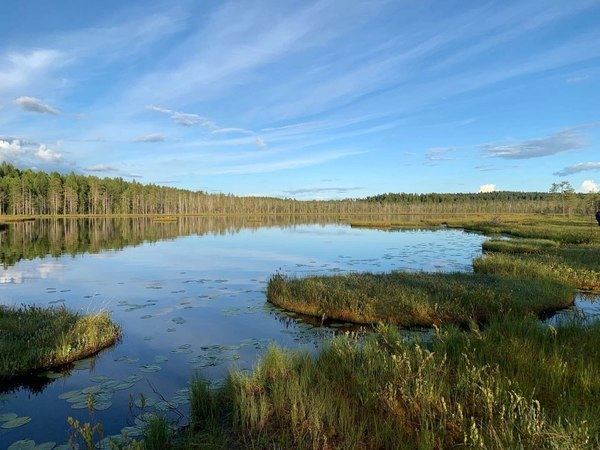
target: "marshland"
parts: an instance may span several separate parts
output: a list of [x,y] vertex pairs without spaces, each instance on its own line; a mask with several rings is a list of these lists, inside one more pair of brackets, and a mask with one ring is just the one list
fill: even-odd
[[169,216],[167,220],[144,217],[41,218],[12,222],[0,233],[3,268],[0,287],[1,305],[24,311],[71,312],[78,317],[107,316],[122,334],[115,344],[88,358],[12,379],[0,396],[0,446],[76,443],[85,448],[85,423],[94,443],[112,439],[132,448],[145,438],[146,447],[215,448],[450,448],[597,448],[600,386],[597,379],[600,344],[598,290],[600,229],[586,218],[551,215],[421,215],[373,216]]

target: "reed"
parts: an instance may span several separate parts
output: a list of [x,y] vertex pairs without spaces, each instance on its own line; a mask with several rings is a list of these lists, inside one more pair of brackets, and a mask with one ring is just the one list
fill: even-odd
[[[600,325],[544,327],[533,320],[492,321],[486,329],[465,331],[452,327],[437,334],[431,344],[405,341],[395,327],[381,326],[377,332],[363,339],[350,335],[340,336],[325,343],[316,356],[310,356],[307,351],[270,348],[250,374],[233,370],[220,390],[192,389],[192,403],[197,402],[196,395],[209,396],[198,403],[207,404],[221,397],[221,436],[228,436],[219,448],[369,449],[382,448],[413,449],[471,448],[596,449],[600,441],[600,425],[597,420],[600,409],[600,380],[593,376],[600,368]],[[185,444],[193,446],[193,436],[188,436]]]
[[58,367],[91,355],[116,342],[121,334],[121,328],[112,322],[107,312],[85,315],[81,315],[62,308],[46,308],[35,306],[9,307],[0,305],[0,380],[13,378],[18,376]]

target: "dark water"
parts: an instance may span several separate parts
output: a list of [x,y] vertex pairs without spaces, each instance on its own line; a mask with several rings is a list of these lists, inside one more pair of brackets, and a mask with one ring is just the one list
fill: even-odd
[[[317,348],[322,338],[334,334],[336,327],[316,327],[289,316],[265,302],[265,283],[275,271],[293,275],[362,271],[416,270],[431,271],[471,271],[471,259],[481,254],[482,235],[453,230],[395,232],[353,228],[328,219],[315,223],[238,220],[188,219],[162,225],[144,220],[51,221],[13,225],[0,234],[0,249],[4,269],[0,270],[0,304],[63,305],[83,313],[107,310],[124,329],[122,342],[64,372],[27,381],[27,385],[0,395],[0,448],[6,448],[17,440],[32,439],[38,444],[51,441],[58,445],[68,442],[68,416],[84,421],[92,420],[84,404],[88,393],[96,395],[95,419],[104,424],[106,435],[117,435],[124,429],[135,436],[141,413],[165,413],[180,425],[186,424],[189,411],[187,385],[195,373],[219,383],[230,367],[250,369],[272,341],[287,347]],[[32,419],[25,425],[13,428],[1,428],[15,416]],[[146,408],[140,408],[141,393],[147,400]],[[138,402],[130,408],[130,398]]]

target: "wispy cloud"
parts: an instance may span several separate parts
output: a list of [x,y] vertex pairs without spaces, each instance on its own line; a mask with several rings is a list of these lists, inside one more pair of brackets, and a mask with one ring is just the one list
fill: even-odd
[[22,96],[15,99],[15,103],[19,105],[23,109],[27,111],[45,114],[57,115],[61,114],[59,110],[47,104],[43,103],[40,99],[33,97]]
[[140,143],[151,143],[162,142],[166,140],[165,136],[161,134],[149,134],[151,135],[147,135],[141,136],[133,140],[133,142]]
[[455,148],[449,147],[441,147],[439,148],[432,148],[428,150],[425,154],[425,158],[429,161],[444,161],[453,160],[456,158],[449,156],[445,156],[455,151]]
[[585,81],[591,78],[589,75],[580,75],[578,76],[573,76],[566,79],[567,83],[572,83],[570,84],[578,83],[584,81]]
[[566,167],[559,171],[554,173],[554,175],[561,176],[566,176],[581,172],[588,171],[596,171],[600,170],[600,162],[587,162],[583,163],[579,163],[571,166]]
[[582,134],[574,129],[567,129],[545,137],[529,139],[506,145],[490,144],[482,145],[481,149],[486,156],[508,159],[526,159],[542,157],[568,151],[587,147],[588,143]]
[[114,176],[123,176],[131,178],[142,178],[142,175],[137,174],[133,173],[129,173],[115,166],[109,164],[105,164],[97,164],[86,167],[83,169],[87,172],[94,173],[99,173],[110,174]]
[[59,66],[62,55],[59,51],[52,49],[36,49],[34,50],[19,52],[10,52],[0,55],[0,91],[21,88],[38,79]]
[[257,147],[264,148],[267,146],[263,138],[253,131],[248,129],[237,127],[224,127],[219,125],[212,120],[197,114],[180,112],[154,105],[147,105],[146,109],[169,116],[173,122],[181,126],[190,127],[198,125],[208,130],[212,135],[229,134],[235,134],[254,135]]
[[309,194],[332,193],[342,194],[358,190],[365,189],[361,185],[356,187],[322,187],[308,188],[290,189],[282,191],[286,194],[292,195]]

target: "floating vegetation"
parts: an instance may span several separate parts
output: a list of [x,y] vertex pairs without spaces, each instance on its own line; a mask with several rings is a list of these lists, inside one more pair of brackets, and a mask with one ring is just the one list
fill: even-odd
[[176,317],[172,319],[171,318],[172,322],[173,322],[179,325],[183,324],[187,321],[182,317]]
[[124,362],[128,364],[134,364],[138,362],[139,360],[139,358],[135,357],[121,356],[119,357],[114,359],[115,362]]
[[191,344],[184,344],[172,350],[171,349],[171,353],[178,354],[188,354],[193,352],[193,350],[191,348]]
[[25,425],[31,421],[31,417],[25,416],[19,416],[21,417],[14,415],[16,416],[12,418],[3,422],[0,426],[0,428],[4,429],[8,429],[17,428],[22,426]]
[[139,370],[143,372],[151,373],[160,371],[161,369],[162,368],[158,365],[154,364],[148,364],[140,366]]

